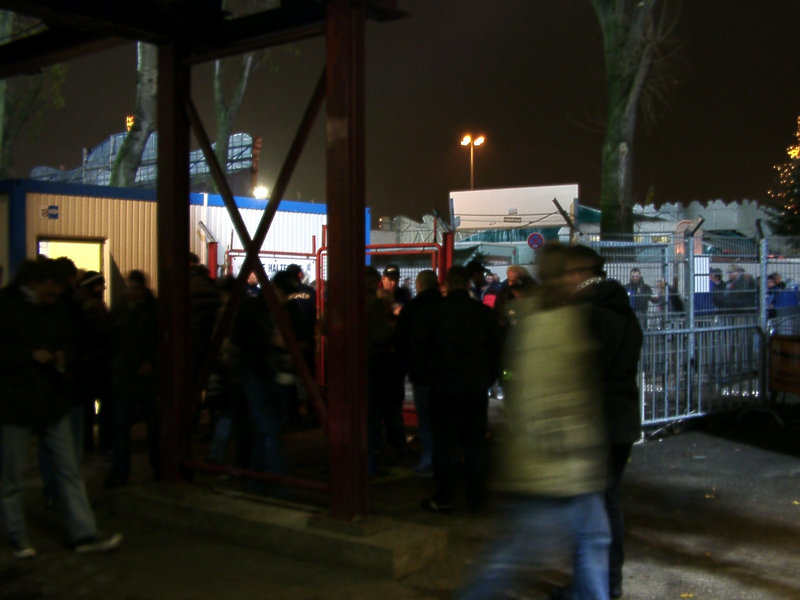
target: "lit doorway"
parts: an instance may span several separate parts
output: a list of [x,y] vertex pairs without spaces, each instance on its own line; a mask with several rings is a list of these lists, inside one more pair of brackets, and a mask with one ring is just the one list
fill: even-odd
[[104,298],[107,306],[110,300],[109,278],[104,268],[106,262],[104,258],[105,242],[101,240],[39,239],[37,246],[37,253],[52,259],[63,257],[70,258],[79,270],[86,271],[95,271],[104,275],[107,283]]

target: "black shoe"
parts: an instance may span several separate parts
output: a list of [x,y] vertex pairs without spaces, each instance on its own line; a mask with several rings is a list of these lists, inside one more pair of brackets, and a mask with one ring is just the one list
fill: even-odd
[[453,504],[446,504],[438,503],[432,499],[424,499],[420,505],[422,509],[428,512],[436,513],[441,514],[449,514],[453,512],[454,506]]
[[610,598],[615,599],[621,598],[623,593],[622,590],[622,586],[621,582],[611,582],[609,590],[609,594]]

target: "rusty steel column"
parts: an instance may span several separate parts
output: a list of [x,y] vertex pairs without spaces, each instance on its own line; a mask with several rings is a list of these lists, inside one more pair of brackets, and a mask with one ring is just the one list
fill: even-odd
[[364,2],[357,0],[332,0],[328,2],[326,27],[327,117],[327,211],[329,260],[328,275],[328,347],[336,350],[328,353],[331,498],[331,517],[347,520],[367,514],[366,327],[364,282],[365,224],[364,95]]
[[183,100],[189,93],[190,68],[181,62],[181,55],[174,45],[164,45],[158,49],[158,115],[157,119],[158,141],[157,227],[158,257],[159,345],[159,395],[161,410],[161,426],[162,476],[165,481],[174,483],[180,480],[179,463],[188,457],[190,440],[189,433],[190,416],[188,412],[192,395],[192,385],[189,361],[190,351],[189,306],[189,143],[190,137],[189,122],[184,109]]

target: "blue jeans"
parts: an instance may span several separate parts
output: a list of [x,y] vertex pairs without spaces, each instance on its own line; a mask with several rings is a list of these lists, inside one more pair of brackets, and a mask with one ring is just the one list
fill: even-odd
[[[54,470],[52,455],[40,440],[38,446],[38,454],[41,478],[43,483],[43,495],[46,500],[55,500],[58,496],[58,487]],[[83,405],[73,405],[70,409],[69,416],[72,429],[72,434],[76,463],[79,468],[82,458],[83,452],[84,430],[84,409]]]
[[259,375],[248,372],[243,378],[242,389],[251,416],[253,432],[253,442],[250,468],[257,471],[268,472],[280,475],[286,472],[287,464],[282,445],[282,435],[287,419],[287,407],[288,395],[285,387]]
[[548,567],[553,557],[570,557],[573,565],[573,580],[571,591],[573,600],[605,600],[609,599],[608,560],[610,533],[602,492],[563,498],[529,497],[515,497],[510,506],[511,513],[506,532],[490,549],[487,556],[481,561],[483,568],[458,596],[460,600],[489,600],[509,597],[508,593]]
[[[69,416],[65,415],[60,420],[37,431],[41,447],[51,455],[53,470],[66,520],[70,541],[74,543],[96,535],[96,522],[88,501],[84,484],[77,467]],[[23,472],[26,466],[31,433],[29,429],[15,425],[5,424],[0,427],[0,458],[2,465],[0,472],[0,508],[10,542],[28,543],[23,503]]]
[[418,432],[422,446],[422,452],[419,465],[420,468],[431,468],[433,464],[433,438],[430,419],[429,404],[432,392],[430,386],[414,384],[413,389],[415,406],[418,423]]

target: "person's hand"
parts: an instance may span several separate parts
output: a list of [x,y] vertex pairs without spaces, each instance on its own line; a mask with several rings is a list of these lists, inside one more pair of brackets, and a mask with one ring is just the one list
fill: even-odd
[[56,357],[53,353],[46,349],[38,349],[33,351],[32,357],[34,361],[40,364],[46,365],[55,361]]

